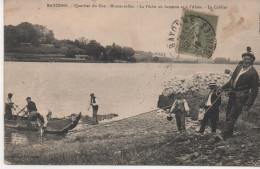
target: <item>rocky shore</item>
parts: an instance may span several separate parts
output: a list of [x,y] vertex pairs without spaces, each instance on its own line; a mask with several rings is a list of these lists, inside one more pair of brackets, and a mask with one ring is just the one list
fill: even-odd
[[[216,83],[218,87],[220,87],[226,83],[227,83],[230,78],[230,74],[220,73],[196,73],[196,74],[189,76],[176,76],[172,77],[169,81],[164,84],[164,89],[159,97],[157,107],[162,108],[164,108],[168,106],[171,106],[176,98],[176,94],[180,92],[183,93],[185,99],[186,99],[191,110],[191,117],[195,120],[197,119],[197,115],[199,110],[199,105],[206,102],[207,96],[210,90],[208,88],[208,84],[214,82]],[[222,104],[220,108],[220,111],[224,111],[226,107],[227,101],[227,97],[222,97]]]
[[199,91],[208,89],[208,84],[213,82],[216,83],[217,86],[221,86],[228,82],[228,81],[230,78],[230,74],[221,73],[217,73],[211,72],[213,73],[196,73],[192,75],[188,76],[175,76],[171,78],[171,79],[164,83],[164,89],[162,93],[163,96],[168,96],[179,92],[183,93],[190,92]]

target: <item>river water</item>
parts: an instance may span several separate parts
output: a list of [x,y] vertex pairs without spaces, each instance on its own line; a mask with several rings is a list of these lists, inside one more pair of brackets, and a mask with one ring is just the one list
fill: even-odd
[[[163,89],[163,83],[175,75],[191,75],[197,72],[224,72],[225,69],[234,69],[236,65],[212,64],[191,64],[149,63],[139,63],[135,64],[123,63],[57,63],[35,62],[4,62],[4,96],[6,99],[9,92],[13,93],[13,100],[21,108],[26,105],[26,97],[30,96],[37,106],[39,112],[44,109],[50,109],[53,113],[53,117],[60,117],[67,116],[73,113],[77,113],[82,112],[82,114],[92,116],[92,111],[88,111],[91,93],[95,93],[99,102],[99,109],[98,114],[104,114],[115,113],[119,115],[119,118],[124,118],[139,114],[157,108],[158,97],[161,93]],[[29,142],[26,136],[30,133],[12,132],[6,131],[6,142],[12,142],[10,138],[18,138],[19,134],[25,136],[24,142]],[[255,67],[260,71],[260,66]]]

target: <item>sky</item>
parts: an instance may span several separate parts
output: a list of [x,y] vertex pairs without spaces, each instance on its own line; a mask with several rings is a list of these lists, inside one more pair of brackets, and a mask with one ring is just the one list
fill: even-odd
[[[129,1],[125,0],[121,1],[81,0],[25,0],[5,0],[4,7],[4,25],[15,25],[26,22],[43,25],[54,32],[55,38],[60,39],[69,39],[74,40],[79,37],[87,37],[89,40],[94,39],[101,43],[102,46],[110,45],[114,42],[119,45],[132,47],[135,50],[139,50],[157,52],[164,52],[169,56],[170,52],[174,58],[178,54],[174,51],[167,48],[167,40],[171,27],[172,22],[182,16],[182,9],[136,8],[132,9],[126,8],[122,9],[114,8],[76,8],[75,5],[98,5],[100,4],[109,6],[110,4],[125,5],[129,4],[135,6],[144,5],[177,5],[181,6],[186,5],[195,5],[202,6],[204,9],[194,9],[198,11],[214,14],[218,16],[217,31],[217,47],[212,57],[225,57],[234,60],[240,60],[242,53],[246,52],[246,47],[250,46],[256,57],[260,56],[260,51],[259,47],[260,41],[259,25],[260,27],[259,15],[260,1],[256,0],[249,0],[244,2],[243,0],[220,0],[212,1],[200,0],[196,1],[192,0],[166,0],[162,1],[146,0],[139,1],[135,0]],[[47,4],[58,4],[56,3],[68,4],[69,7],[64,8],[52,7],[47,7]],[[214,5],[227,7],[227,9],[208,9],[208,5],[214,7]]]

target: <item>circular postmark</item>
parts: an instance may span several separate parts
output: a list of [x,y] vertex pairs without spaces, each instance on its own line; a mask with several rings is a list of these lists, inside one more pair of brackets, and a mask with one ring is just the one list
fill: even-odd
[[180,28],[180,19],[175,19],[172,23],[170,27],[170,31],[168,32],[166,40],[167,48],[169,49],[169,53],[171,57],[175,58],[179,56],[176,56],[175,49],[177,45],[178,41],[177,42],[178,37],[178,33]]

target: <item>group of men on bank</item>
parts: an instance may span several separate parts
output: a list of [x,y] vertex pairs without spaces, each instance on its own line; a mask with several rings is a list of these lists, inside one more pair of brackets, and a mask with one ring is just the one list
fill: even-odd
[[[255,62],[255,57],[250,47],[247,47],[247,52],[242,54],[242,60],[237,66],[234,71],[230,80],[226,84],[221,87],[217,87],[216,83],[210,83],[209,86],[211,90],[207,98],[206,103],[203,103],[200,107],[204,109],[205,113],[200,125],[199,133],[203,134],[206,126],[210,119],[211,125],[212,133],[215,133],[217,128],[217,122],[219,119],[219,107],[221,104],[221,93],[224,91],[228,92],[229,99],[226,111],[226,120],[221,134],[216,137],[216,141],[224,140],[233,136],[234,126],[240,114],[244,111],[248,111],[252,106],[258,94],[259,82],[259,78],[258,74],[256,70],[253,66],[254,60]],[[170,113],[174,113],[176,118],[177,127],[180,133],[185,130],[185,115],[190,112],[187,102],[184,98],[183,94],[179,93],[170,110]]]

